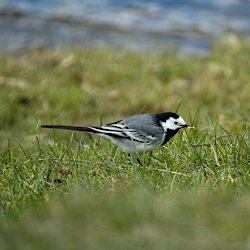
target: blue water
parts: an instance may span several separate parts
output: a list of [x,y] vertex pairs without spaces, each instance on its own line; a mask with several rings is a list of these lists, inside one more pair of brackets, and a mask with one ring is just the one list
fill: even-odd
[[140,0],[87,0],[83,1],[77,0],[0,0],[0,51],[33,46],[44,46],[49,47],[81,45],[97,47],[110,46],[132,50],[153,51],[162,51],[178,47],[182,53],[206,54],[210,49],[214,39],[219,40],[229,33],[236,33],[245,36],[250,36],[250,1],[244,0],[169,0],[165,1],[161,0],[154,1]]

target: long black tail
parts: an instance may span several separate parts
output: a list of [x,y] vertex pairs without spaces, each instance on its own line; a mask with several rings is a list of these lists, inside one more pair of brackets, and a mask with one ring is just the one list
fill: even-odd
[[75,126],[59,125],[41,125],[41,128],[57,129],[69,130],[80,131],[92,133],[98,133],[95,130],[90,127],[83,127]]

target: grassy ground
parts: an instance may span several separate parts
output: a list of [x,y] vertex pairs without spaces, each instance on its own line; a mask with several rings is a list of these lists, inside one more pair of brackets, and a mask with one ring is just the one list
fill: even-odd
[[[50,51],[45,49],[23,50],[10,54],[0,56],[0,155],[1,168],[0,181],[0,249],[184,249],[250,249],[250,184],[250,130],[249,126],[250,108],[249,58],[250,48],[248,41],[241,41],[230,35],[222,46],[218,46],[205,58],[181,58],[170,52],[162,54],[139,54],[111,49],[61,49]],[[166,146],[142,157],[143,168],[134,160],[131,165],[126,154],[103,140],[78,133],[42,130],[39,124],[50,123],[84,125],[107,123],[137,113],[169,111],[176,111],[197,129],[179,132]]]

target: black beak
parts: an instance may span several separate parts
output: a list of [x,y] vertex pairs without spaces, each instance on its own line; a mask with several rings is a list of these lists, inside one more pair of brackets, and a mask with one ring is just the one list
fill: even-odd
[[194,128],[194,127],[186,123],[186,124],[181,127],[186,128],[184,127],[188,128]]

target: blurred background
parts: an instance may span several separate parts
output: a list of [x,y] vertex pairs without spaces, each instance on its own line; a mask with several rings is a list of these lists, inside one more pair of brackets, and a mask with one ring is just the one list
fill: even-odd
[[138,113],[156,113],[169,110],[176,111],[178,107],[183,117],[194,116],[200,109],[202,113],[200,123],[207,127],[207,115],[221,124],[227,124],[232,132],[244,130],[249,111],[249,66],[250,1],[244,0],[230,0],[212,1],[190,0],[169,1],[123,0],[0,0],[0,139],[7,144],[7,138],[21,138],[28,134],[35,134],[39,123],[98,124],[103,117],[105,123]]
[[93,47],[101,47],[112,46],[131,50],[148,51],[164,51],[170,48],[177,47],[182,54],[206,55],[209,51],[214,40],[218,40],[230,32],[249,37],[250,31],[250,0],[244,0],[202,0],[159,0],[155,1],[141,0],[126,0],[122,1],[114,0],[0,0],[0,50],[4,51],[24,47],[44,46],[52,48],[63,45],[69,46],[82,44]]

